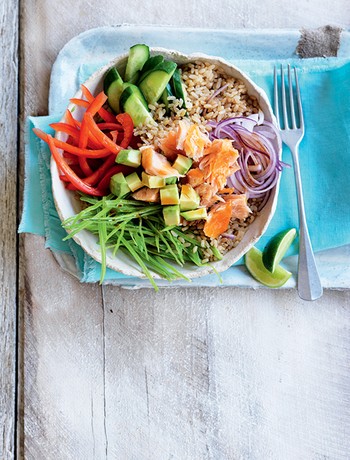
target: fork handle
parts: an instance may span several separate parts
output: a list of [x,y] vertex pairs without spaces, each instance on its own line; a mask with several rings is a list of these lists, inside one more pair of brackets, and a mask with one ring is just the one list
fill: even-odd
[[294,170],[297,192],[299,215],[299,247],[298,270],[298,293],[301,298],[305,300],[315,300],[322,296],[323,290],[317,268],[313,252],[308,230],[306,219],[304,203],[300,170],[299,164],[298,145],[291,149],[294,165]]

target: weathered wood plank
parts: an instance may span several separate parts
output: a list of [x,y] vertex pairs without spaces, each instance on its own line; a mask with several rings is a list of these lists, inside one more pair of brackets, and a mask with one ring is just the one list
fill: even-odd
[[322,299],[310,304],[299,299],[295,291],[285,291],[273,297],[266,291],[243,291],[236,289],[214,289],[162,290],[157,294],[149,290],[121,291],[107,286],[104,290],[106,346],[106,402],[108,458],[143,459],[174,458],[194,460],[213,459],[244,459],[248,460],[273,459],[346,459],[350,450],[350,413],[349,409],[350,377],[348,362],[350,351],[350,299],[348,293],[327,291]]
[[[104,353],[103,315],[101,289],[97,286],[86,286],[61,271],[49,250],[44,250],[44,239],[31,235],[24,235],[21,239],[21,262],[19,270],[20,344],[18,449],[20,458],[37,460],[66,459],[105,459]],[[46,18],[49,3],[43,8],[44,2],[29,1],[21,3],[21,66],[20,83],[21,105],[21,161],[23,169],[24,149],[24,120],[27,115],[47,114],[47,100],[51,67],[59,49],[48,50],[45,36],[55,29],[56,17]]]
[[16,354],[16,234],[17,184],[17,99],[18,74],[17,70],[18,26],[18,3],[8,0],[4,0],[1,7],[0,24],[0,126],[1,130],[0,143],[0,235],[0,335],[0,424],[1,428],[0,441],[0,458],[6,460],[14,457],[15,418]]
[[[26,235],[22,251],[21,286],[21,363],[21,454],[27,459],[125,459],[150,460],[168,458],[195,459],[267,459],[324,458],[345,459],[349,450],[349,376],[347,360],[349,353],[349,293],[327,292],[321,300],[311,305],[299,300],[295,292],[249,291],[234,289],[186,289],[163,290],[157,295],[151,290],[129,291],[111,287],[103,288],[103,296],[98,286],[82,286],[60,271],[49,252],[44,250],[42,239]],[[30,0],[22,3],[22,89],[24,114],[46,114],[50,68],[57,53],[70,38],[88,28],[115,23],[172,23],[179,26],[216,27],[284,27],[317,26],[329,21],[341,23],[350,7],[346,1],[339,2],[329,11],[322,13],[315,0],[298,9],[295,5],[270,0],[265,7],[270,14],[261,14],[261,2],[219,2],[212,16],[204,4],[186,2],[187,15],[182,14],[186,3],[180,0],[165,15],[162,1],[121,3],[106,16],[102,3],[75,1]]]
[[22,368],[20,373],[21,395],[21,425],[19,431],[19,450],[22,457],[35,460],[62,459],[103,459],[105,454],[104,409],[104,370],[103,315],[101,293],[95,286],[81,286],[75,279],[61,271],[51,254],[43,248],[43,240],[39,237],[28,235],[24,239],[23,281],[21,319]]

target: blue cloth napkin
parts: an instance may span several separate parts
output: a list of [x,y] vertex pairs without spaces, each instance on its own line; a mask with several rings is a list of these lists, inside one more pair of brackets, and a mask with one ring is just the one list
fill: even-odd
[[[306,126],[306,133],[301,145],[300,163],[304,189],[305,205],[311,239],[315,251],[338,247],[350,243],[350,179],[348,171],[350,156],[350,59],[341,58],[316,58],[307,60],[291,59],[287,61],[298,68]],[[58,113],[45,117],[30,117],[27,122],[27,138],[25,158],[26,164],[26,176],[24,196],[24,208],[19,231],[33,233],[45,236],[46,246],[55,251],[62,251],[73,255],[76,261],[78,273],[82,282],[91,282],[98,281],[100,276],[100,264],[92,259],[73,241],[62,242],[65,233],[61,226],[52,198],[50,173],[49,169],[50,153],[45,143],[36,138],[32,131],[33,126],[50,133],[49,124],[60,119],[62,114]],[[268,229],[257,245],[261,250],[269,239],[280,230],[298,226],[298,217],[293,168],[283,170],[279,200],[275,215]],[[272,81],[273,67],[281,62],[259,60],[258,67],[254,61],[245,59],[233,62],[248,74],[257,84],[263,88],[272,101]],[[105,62],[80,65],[77,77],[80,84]],[[125,276],[111,270],[107,270],[106,280],[122,280]],[[284,148],[282,157],[286,163],[293,164],[288,149]],[[289,255],[297,253],[297,240],[289,250]],[[197,285],[205,285],[205,278],[195,281]],[[236,269],[232,267],[228,271]]]

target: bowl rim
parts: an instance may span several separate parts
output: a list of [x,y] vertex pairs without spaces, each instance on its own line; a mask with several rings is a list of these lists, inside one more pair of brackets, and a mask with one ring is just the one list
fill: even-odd
[[[170,56],[175,62],[180,61],[188,62],[201,61],[215,61],[216,65],[229,69],[229,72],[236,73],[235,78],[241,79],[248,88],[248,93],[254,92],[260,107],[262,102],[265,107],[264,116],[268,115],[269,120],[277,129],[277,123],[268,97],[264,89],[257,85],[246,73],[230,62],[218,56],[213,56],[198,52],[187,54],[176,50],[159,47],[150,47],[151,56],[156,53]],[[210,263],[200,267],[193,265],[193,270],[184,272],[191,279],[219,272],[223,272],[236,263],[258,241],[265,232],[273,217],[277,206],[281,176],[280,174],[265,207],[271,201],[270,210],[263,224],[259,228],[258,234],[254,236],[241,248],[240,247],[246,233],[235,248],[233,248],[224,255],[222,260]],[[55,206],[61,222],[70,216],[65,214],[62,208],[61,197],[59,191],[55,186],[59,177],[57,165],[51,156],[50,166],[52,191]],[[109,68],[115,65],[120,67],[130,54],[127,52],[117,56],[95,71],[83,84],[88,86],[97,81],[98,86],[103,76]],[[110,259],[107,252],[106,266],[111,269],[127,276],[133,276],[144,279],[148,277],[136,267],[139,265],[134,262],[124,268],[117,268],[115,264],[118,260],[118,255]],[[80,245],[84,252],[101,264],[101,255],[96,242],[96,248],[92,248],[84,242],[86,233],[93,236],[97,243],[97,237],[84,229],[71,238]],[[74,195],[71,191],[61,188],[70,199],[74,199]],[[78,98],[82,96],[81,85],[72,98]],[[159,275],[151,271],[153,279],[164,279]],[[69,102],[66,109],[70,109],[78,107],[73,103]],[[279,141],[278,156],[281,160],[282,146]],[[62,133],[56,132],[55,137],[61,139],[65,137]],[[240,249],[233,258],[228,255],[238,248]],[[175,266],[180,272],[183,267]],[[63,115],[60,121],[64,121],[65,115]],[[258,216],[251,225],[261,216]]]

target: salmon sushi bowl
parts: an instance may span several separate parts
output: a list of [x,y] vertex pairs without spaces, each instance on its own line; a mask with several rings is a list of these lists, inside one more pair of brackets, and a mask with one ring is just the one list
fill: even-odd
[[68,239],[72,238],[91,257],[102,264],[101,283],[108,267],[125,275],[146,278],[157,289],[156,279],[190,279],[224,271],[238,261],[258,240],[265,231],[275,211],[282,167],[280,141],[271,107],[265,92],[238,68],[220,58],[199,54],[186,55],[177,51],[149,47],[138,43],[91,76],[71,99],[62,119],[51,125],[56,136],[35,129],[36,134],[49,145],[52,156],[51,165],[52,187],[55,205]]

